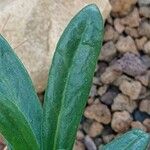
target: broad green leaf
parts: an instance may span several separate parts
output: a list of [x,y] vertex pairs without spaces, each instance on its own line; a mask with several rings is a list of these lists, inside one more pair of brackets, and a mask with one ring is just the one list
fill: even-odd
[[52,63],[49,75],[48,85],[45,96],[44,109],[44,128],[43,135],[45,150],[71,150],[73,146],[75,139],[77,129],[87,101],[92,82],[92,80],[96,64],[99,54],[102,43],[104,27],[103,29],[103,20],[101,15],[98,9],[95,5],[89,5],[80,11],[71,21],[65,30],[58,43],[57,46]]
[[150,136],[149,134],[144,132],[144,131],[137,129],[133,129],[135,130],[132,130],[128,132],[117,138],[108,144],[106,145],[99,149],[102,150],[147,150],[150,140]]
[[0,35],[0,132],[8,142],[11,146],[11,149],[18,150],[26,150],[28,149],[33,150],[37,149],[36,150],[40,149],[40,144],[42,143],[41,138],[42,122],[41,124],[42,118],[42,108],[35,91],[32,84],[31,80],[28,75],[27,72],[24,67],[20,61],[14,53],[12,49],[4,38]]

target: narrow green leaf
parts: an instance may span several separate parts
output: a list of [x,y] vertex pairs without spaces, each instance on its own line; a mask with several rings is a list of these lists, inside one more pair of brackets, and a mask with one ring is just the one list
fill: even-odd
[[92,80],[96,64],[99,54],[102,43],[104,27],[103,29],[103,20],[101,15],[98,9],[95,5],[89,5],[80,11],[71,21],[65,30],[58,43],[54,56],[49,75],[48,85],[47,90],[45,95],[44,110],[44,125],[43,129],[45,150],[71,150],[73,146],[75,139],[77,129],[87,101],[92,82]]
[[0,35],[0,133],[2,133],[5,138],[9,143],[11,145],[12,149],[19,150],[36,149],[40,149],[41,139],[42,112],[42,108],[35,91],[32,84],[31,80],[28,75],[27,72],[24,67],[11,48],[5,39]]
[[110,143],[106,145],[99,149],[102,150],[115,150],[113,149],[118,150],[146,150],[148,147],[150,140],[150,136],[149,134],[144,132],[144,131],[137,129],[133,129],[135,130],[132,130],[128,132],[117,138]]

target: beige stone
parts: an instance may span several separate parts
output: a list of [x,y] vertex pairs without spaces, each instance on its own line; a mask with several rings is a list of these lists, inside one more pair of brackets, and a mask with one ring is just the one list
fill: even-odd
[[117,50],[121,53],[130,52],[137,54],[138,54],[136,46],[134,41],[132,37],[131,36],[127,36],[127,37],[120,36],[118,42],[117,41],[116,46]]
[[150,41],[148,41],[144,46],[144,52],[149,55],[150,55]]
[[138,81],[131,81],[123,80],[123,81],[120,85],[119,87],[123,94],[124,94],[130,97],[130,99],[134,100],[138,99],[139,96],[142,90],[142,86],[140,82]]
[[76,141],[74,145],[73,150],[85,150],[85,148],[84,144],[80,141]]
[[24,64],[28,71],[38,92],[42,92],[45,88],[47,80],[48,75],[48,71],[50,66],[57,42],[64,29],[73,16],[82,8],[87,5],[93,3],[97,4],[101,11],[104,18],[106,18],[110,11],[111,7],[108,0],[102,1],[104,0],[83,0],[85,1],[77,0],[56,0],[58,1],[52,0],[25,0],[27,1],[21,0],[4,0],[0,2],[0,31],[4,37],[8,40],[11,45]]
[[109,62],[116,56],[117,52],[115,45],[112,41],[105,43],[102,48],[101,51],[100,56],[100,60],[105,60],[103,61]]
[[106,84],[109,84],[116,80],[121,74],[121,73],[114,70],[112,69],[114,68],[108,67],[105,71],[101,76],[101,81]]
[[115,31],[115,29],[110,25],[106,25],[105,30],[104,37],[104,41],[114,41],[114,42],[118,40],[119,35],[117,31]]
[[100,123],[107,124],[109,124],[111,120],[111,114],[109,108],[105,105],[100,103],[96,103],[96,105],[94,102],[94,104],[87,107],[86,108],[84,114],[84,115],[86,118],[93,119]]
[[134,9],[130,14],[123,18],[122,18],[120,22],[121,22],[121,24],[131,27],[138,27],[140,22],[140,20],[139,13],[137,8],[134,8]]
[[89,129],[88,135],[91,137],[95,137],[101,134],[102,131],[104,127],[103,126],[103,125],[97,122],[93,122]]
[[143,37],[135,40],[137,48],[139,49],[137,50],[142,50],[144,48],[144,44],[147,42],[147,38],[145,37]]
[[144,99],[146,100],[142,100],[139,107],[140,111],[145,112],[150,115],[150,99]]
[[131,124],[132,129],[133,128],[140,129],[144,131],[147,131],[146,127],[140,122],[138,121],[133,121]]
[[117,15],[122,16],[128,14],[131,10],[134,4],[136,4],[137,0],[111,0],[110,3],[111,1],[112,8],[112,12]]
[[132,121],[132,117],[130,115],[127,111],[124,111],[120,112],[116,112],[114,113],[112,118],[111,125],[112,129],[116,132],[123,132],[128,130],[130,126]]
[[150,118],[148,118],[144,120],[143,123],[145,127],[146,127],[148,132],[150,132]]
[[132,113],[137,106],[136,102],[130,99],[126,96],[122,94],[118,94],[116,98],[115,97],[114,102],[111,107],[112,111],[117,111],[121,110],[119,111],[126,110],[131,113]]

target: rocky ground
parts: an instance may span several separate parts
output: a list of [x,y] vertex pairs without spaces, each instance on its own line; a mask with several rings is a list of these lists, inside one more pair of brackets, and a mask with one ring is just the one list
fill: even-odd
[[[107,20],[105,26],[105,30],[104,41],[100,56],[97,65],[94,78],[93,79],[93,83],[86,108],[77,133],[77,139],[73,150],[97,150],[101,145],[109,142],[117,136],[133,128],[139,128],[147,132],[150,132],[150,0],[110,0],[112,7],[112,11],[109,18]],[[4,146],[0,140],[0,149],[4,149]],[[39,95],[42,99],[43,95]]]
[[111,0],[112,7],[112,11],[109,18],[107,20],[105,26],[105,30],[104,41],[100,56],[97,65],[94,78],[93,83],[88,102],[85,112],[78,130],[76,143],[74,149],[77,150],[95,150],[99,148],[101,144],[105,144],[109,142],[117,136],[133,128],[139,128],[147,132],[150,132],[150,0]]

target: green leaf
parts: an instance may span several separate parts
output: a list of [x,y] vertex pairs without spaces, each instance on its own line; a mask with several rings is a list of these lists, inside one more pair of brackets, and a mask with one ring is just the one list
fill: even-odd
[[150,140],[150,135],[141,130],[137,129],[133,129],[135,130],[132,130],[128,132],[117,138],[111,142],[99,149],[102,150],[146,150],[148,147]]
[[103,24],[103,20],[101,15],[98,9],[95,5],[89,5],[80,11],[71,21],[65,30],[58,43],[57,46],[52,63],[49,75],[48,85],[45,96],[44,109],[44,128],[43,135],[45,150],[71,150],[73,146],[75,139],[77,129],[87,101],[92,82],[92,80],[96,64],[99,54],[102,43],[104,29]]
[[4,38],[0,35],[0,132],[8,142],[10,144],[11,148],[11,149],[18,150],[26,150],[28,149],[33,150],[37,149],[36,150],[40,149],[40,144],[42,143],[41,138],[42,122],[42,108],[38,98],[32,84],[31,80],[28,75],[27,72],[24,67],[20,61],[14,53],[12,49]]

